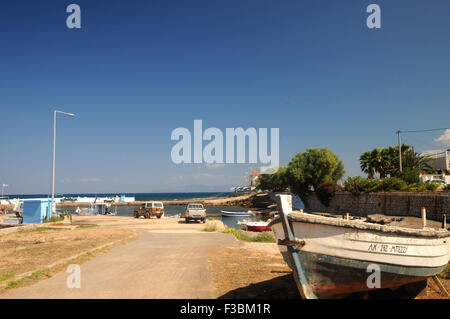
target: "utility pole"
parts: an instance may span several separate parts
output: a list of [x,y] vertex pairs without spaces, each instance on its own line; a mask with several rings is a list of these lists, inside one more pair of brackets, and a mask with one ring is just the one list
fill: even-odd
[[63,114],[71,117],[75,117],[75,114],[71,113],[69,113],[57,110],[54,110],[53,129],[53,147],[52,168],[52,188],[51,207],[50,211],[52,217],[55,212],[54,209],[54,202],[55,192],[54,194],[55,186],[55,153],[56,145],[55,147],[56,141],[56,117],[57,113]]
[[398,141],[399,157],[399,167],[401,173],[402,171],[402,161],[401,144],[401,139],[400,135],[401,131],[399,130],[397,131],[398,137]]

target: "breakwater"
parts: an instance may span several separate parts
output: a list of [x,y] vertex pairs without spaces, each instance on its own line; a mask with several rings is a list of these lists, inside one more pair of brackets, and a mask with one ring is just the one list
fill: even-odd
[[348,192],[336,192],[330,201],[329,206],[324,205],[320,201],[315,193],[311,193],[306,196],[307,200],[305,207],[306,211],[313,212],[343,213],[348,212],[353,215],[360,216],[367,216],[371,214],[383,214],[393,216],[404,216],[421,217],[421,207],[427,208],[427,218],[434,220],[441,221],[443,213],[449,216],[450,212],[450,193],[426,192],[421,193],[405,192],[385,192],[363,193],[355,194]]
[[[193,203],[200,203],[206,206],[232,206],[255,207],[253,203],[259,203],[254,198],[258,199],[263,197],[259,194],[245,194],[245,195],[222,197],[184,199],[182,200],[161,200],[165,206],[168,205],[180,205],[184,206]],[[87,207],[92,203],[86,202],[64,202],[55,204],[58,208],[71,207]],[[111,202],[111,206],[138,206],[143,204],[147,201],[132,201],[128,202]],[[153,200],[158,201],[157,198]]]

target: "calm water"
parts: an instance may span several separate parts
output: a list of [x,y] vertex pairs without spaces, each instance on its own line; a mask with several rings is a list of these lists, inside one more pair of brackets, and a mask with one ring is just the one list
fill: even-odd
[[[123,195],[129,197],[134,196],[137,201],[164,200],[182,200],[198,198],[219,197],[232,195],[232,192],[193,192],[191,193],[97,193],[83,194],[85,193],[70,194],[66,193],[62,194],[56,194],[56,197],[96,197],[113,197]],[[214,219],[222,220],[225,226],[239,228],[238,221],[247,220],[255,221],[264,220],[265,216],[256,216],[230,217],[214,217]],[[209,214],[220,214],[220,210],[224,210],[234,212],[244,212],[248,211],[248,208],[237,206],[204,206]],[[186,206],[174,205],[165,205],[165,214],[167,217],[185,213]],[[117,216],[133,216],[133,211],[138,206],[117,206]],[[50,197],[50,194],[34,194],[30,195],[5,195],[9,198],[41,198]],[[64,208],[64,211],[66,211],[74,213],[76,209],[74,206],[70,208]],[[303,203],[299,202],[296,206],[299,206],[296,208],[303,208]],[[114,211],[114,207],[111,209]]]
[[[261,216],[246,216],[244,217],[213,217],[214,219],[221,220],[229,227],[239,228],[238,221],[247,220],[257,221],[265,219]],[[248,208],[237,206],[204,206],[208,214],[220,214],[220,211],[223,210],[235,212],[247,212]],[[184,213],[187,206],[179,205],[165,205],[165,216],[168,217]],[[134,209],[139,206],[117,206],[117,216],[133,216]],[[69,212],[74,213],[76,209],[75,207],[69,207],[62,210]],[[115,211],[115,207],[111,207],[111,211]]]
[[[136,201],[164,200],[179,200],[199,198],[217,197],[228,196],[232,194],[231,192],[191,192],[189,193],[65,193],[63,194],[59,193],[55,194],[55,197],[96,197],[94,196],[103,197],[113,197],[123,195],[127,197],[135,197]],[[6,197],[11,198],[42,198],[51,197],[51,194],[28,194],[24,195],[18,194],[13,195],[6,195]]]
[[[136,201],[165,200],[182,200],[198,198],[219,197],[232,195],[232,192],[193,192],[189,193],[96,193],[81,193],[71,194],[67,193],[61,194],[56,194],[56,197],[96,197],[113,197],[123,195],[129,197],[134,196]],[[248,216],[244,217],[214,217],[214,219],[222,220],[227,227],[232,227],[239,228],[237,222],[244,220],[259,221],[265,218],[262,216]],[[248,211],[247,208],[236,206],[206,206],[208,214],[219,214],[221,210],[237,212]],[[165,205],[165,216],[172,216],[184,213],[186,206],[174,205]],[[133,216],[133,211],[138,206],[117,206],[117,216]],[[47,194],[34,194],[30,195],[6,195],[10,198],[40,198],[51,197]],[[64,211],[75,212],[76,208],[64,208]],[[300,202],[297,208],[303,208],[303,204]],[[114,207],[111,209],[114,211]]]

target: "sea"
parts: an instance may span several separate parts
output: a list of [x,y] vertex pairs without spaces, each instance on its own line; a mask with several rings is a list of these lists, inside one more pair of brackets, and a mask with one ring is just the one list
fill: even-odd
[[[135,197],[135,201],[166,200],[183,200],[201,198],[223,197],[232,195],[232,192],[187,192],[185,193],[73,193],[55,194],[56,198],[65,197],[105,197],[113,197],[123,195],[127,197]],[[267,218],[258,214],[254,216],[230,217],[212,217],[215,219],[222,220],[225,225],[229,227],[239,228],[238,222],[246,220],[249,221],[259,221],[264,220]],[[220,214],[221,210],[236,212],[247,212],[248,208],[237,206],[204,206],[208,214]],[[181,205],[165,205],[165,216],[169,218],[184,214],[186,207]],[[134,209],[138,206],[117,206],[117,216],[133,216]],[[46,198],[51,196],[47,194],[29,194],[25,195],[17,194],[15,195],[6,195],[10,198],[19,198],[23,199],[38,198]],[[60,210],[62,211],[74,213],[77,207],[67,207]],[[112,207],[112,211],[116,210]]]
[[[55,197],[97,197],[112,197],[124,195],[127,197],[135,197],[136,202],[137,201],[164,200],[180,200],[200,198],[218,197],[229,196],[233,193],[230,192],[188,192],[184,193],[65,193],[63,194],[59,193],[55,194]],[[9,198],[19,198],[23,199],[36,198],[44,198],[52,196],[48,194],[14,194],[12,195],[5,195]]]

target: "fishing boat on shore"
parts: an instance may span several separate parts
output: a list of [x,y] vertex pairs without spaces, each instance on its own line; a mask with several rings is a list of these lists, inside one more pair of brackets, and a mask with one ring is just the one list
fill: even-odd
[[[370,223],[363,219],[357,220],[345,219],[292,211],[292,199],[290,195],[282,194],[277,196],[280,215],[269,224],[274,232],[282,256],[294,273],[294,278],[302,298],[312,299],[323,298],[336,298],[359,292],[365,293],[371,290],[387,288],[395,289],[408,284],[417,284],[442,272],[446,267],[450,258],[450,231],[444,228],[438,230],[430,228],[416,229]],[[378,272],[378,277],[370,276]]]
[[224,217],[239,217],[248,216],[252,216],[255,214],[250,211],[250,210],[247,212],[232,212],[221,210],[221,215]]

